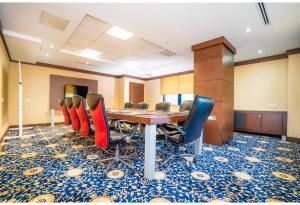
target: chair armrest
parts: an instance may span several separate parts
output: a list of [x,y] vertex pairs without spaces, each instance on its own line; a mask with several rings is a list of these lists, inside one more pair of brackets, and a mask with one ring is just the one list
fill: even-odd
[[172,124],[166,124],[165,127],[168,128],[178,131],[181,135],[185,135],[187,133],[184,132],[182,127]]
[[125,126],[126,121],[124,120],[116,120],[115,123],[116,124],[115,128],[120,132],[121,136],[122,139],[125,140],[126,143],[130,143],[130,139],[132,137],[128,134],[125,134],[123,133],[121,125],[124,125]]

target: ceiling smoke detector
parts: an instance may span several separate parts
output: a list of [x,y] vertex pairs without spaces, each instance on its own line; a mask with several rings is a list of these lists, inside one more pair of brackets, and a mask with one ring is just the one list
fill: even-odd
[[160,54],[166,56],[167,57],[171,57],[177,55],[175,53],[169,50],[165,49],[161,51]]

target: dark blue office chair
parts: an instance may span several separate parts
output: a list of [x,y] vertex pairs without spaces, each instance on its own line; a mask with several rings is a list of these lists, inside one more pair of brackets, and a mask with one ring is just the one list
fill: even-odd
[[[182,127],[177,126],[172,124],[166,125],[163,127],[166,139],[170,144],[174,146],[174,154],[163,163],[164,167],[170,160],[175,158],[180,159],[187,160],[183,157],[188,155],[186,154],[180,155],[179,146],[195,142],[199,138],[201,137],[201,133],[206,122],[208,118],[212,111],[214,104],[214,99],[200,96],[196,96],[194,102],[187,119]],[[196,157],[192,156],[194,160],[194,162]]]

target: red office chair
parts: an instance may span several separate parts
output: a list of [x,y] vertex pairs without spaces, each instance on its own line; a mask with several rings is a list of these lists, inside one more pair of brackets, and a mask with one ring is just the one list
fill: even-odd
[[92,134],[91,125],[89,117],[87,111],[85,101],[82,97],[78,95],[74,95],[72,99],[73,103],[73,107],[74,106],[80,122],[80,132],[82,136],[86,136],[86,137]]
[[74,131],[78,131],[80,128],[80,124],[79,119],[76,112],[75,107],[73,105],[72,99],[70,98],[66,98],[65,100],[65,104],[68,111],[70,115],[72,126],[72,128]]
[[134,158],[135,157],[120,155],[119,152],[119,144],[125,142],[130,144],[130,134],[124,135],[120,127],[120,123],[116,120],[116,128],[119,132],[114,131],[110,129],[109,123],[106,114],[104,100],[103,96],[101,94],[93,93],[87,93],[87,103],[89,107],[90,114],[95,126],[95,142],[96,146],[102,149],[108,149],[111,145],[116,144],[116,155],[112,158],[100,160],[98,162],[108,161],[110,160],[112,161],[106,168],[103,173],[102,177],[104,177],[107,171],[110,170],[113,165],[118,162],[122,163],[129,167],[133,170],[133,166],[132,166],[123,160]]
[[64,116],[64,124],[66,125],[70,125],[71,123],[70,116],[66,106],[65,101],[64,99],[59,99],[58,102],[59,100],[59,104],[62,112]]

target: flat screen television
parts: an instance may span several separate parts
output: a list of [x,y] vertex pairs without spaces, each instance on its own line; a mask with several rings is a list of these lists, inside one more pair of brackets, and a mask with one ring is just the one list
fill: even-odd
[[86,98],[88,91],[88,86],[81,86],[77,85],[65,84],[64,89],[64,97],[67,98],[73,97],[74,95],[78,95],[84,97],[82,98]]

